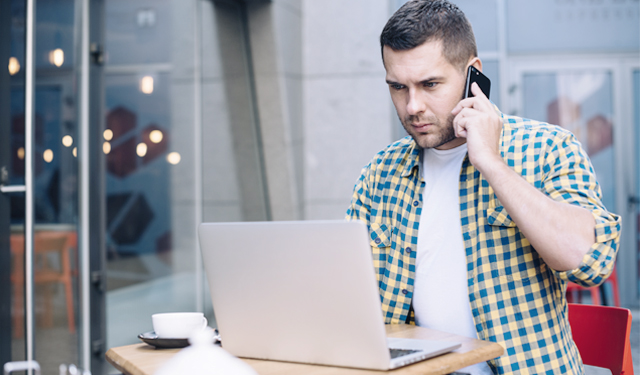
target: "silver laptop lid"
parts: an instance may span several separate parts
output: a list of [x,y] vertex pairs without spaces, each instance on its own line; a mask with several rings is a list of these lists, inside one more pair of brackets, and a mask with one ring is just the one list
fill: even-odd
[[370,250],[366,225],[358,221],[303,221],[288,222],[204,223],[199,228],[200,242],[217,324],[226,350],[237,356],[243,357],[363,368],[388,369],[390,363],[380,302]]

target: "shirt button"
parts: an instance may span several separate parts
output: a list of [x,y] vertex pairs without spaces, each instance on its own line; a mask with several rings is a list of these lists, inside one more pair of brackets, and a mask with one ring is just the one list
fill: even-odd
[[402,292],[404,295],[408,294],[408,290],[404,289],[403,288]]
[[414,201],[413,204],[416,208],[419,204],[419,201]]
[[380,244],[381,243],[381,239],[379,238],[377,238],[373,241],[377,244]]
[[411,254],[412,250],[409,246],[408,248],[407,246],[406,251],[408,254]]

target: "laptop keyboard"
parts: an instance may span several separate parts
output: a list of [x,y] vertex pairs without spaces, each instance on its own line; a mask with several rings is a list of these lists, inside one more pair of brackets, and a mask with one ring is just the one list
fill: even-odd
[[391,359],[397,358],[403,356],[414,353],[418,352],[419,350],[399,349],[397,349],[389,348]]

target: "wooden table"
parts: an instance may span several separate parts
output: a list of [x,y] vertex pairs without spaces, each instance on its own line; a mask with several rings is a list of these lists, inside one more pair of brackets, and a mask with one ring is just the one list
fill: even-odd
[[[503,354],[504,350],[502,346],[496,343],[463,337],[426,328],[407,325],[386,325],[387,336],[393,337],[427,339],[459,342],[463,345],[454,351],[446,354],[388,372],[394,375],[441,374],[447,374],[464,367],[498,357]],[[142,343],[108,349],[105,359],[125,375],[151,375],[181,349],[157,349],[146,344]],[[354,369],[283,362],[251,359],[242,359],[261,375],[299,375],[303,374],[324,375],[381,375],[380,371]]]

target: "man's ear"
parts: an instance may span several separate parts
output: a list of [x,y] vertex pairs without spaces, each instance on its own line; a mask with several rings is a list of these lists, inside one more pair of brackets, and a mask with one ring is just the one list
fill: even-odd
[[470,60],[468,65],[472,65],[473,66],[481,72],[482,72],[482,61],[478,58],[480,57],[475,57]]

